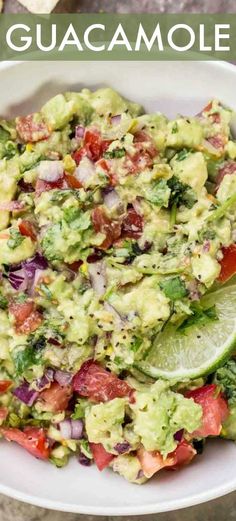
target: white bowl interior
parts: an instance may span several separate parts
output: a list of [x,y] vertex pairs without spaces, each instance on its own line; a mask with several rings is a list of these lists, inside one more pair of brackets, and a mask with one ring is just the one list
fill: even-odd
[[[208,442],[204,455],[197,458],[193,464],[178,472],[163,472],[147,484],[141,487],[129,484],[109,470],[99,473],[95,467],[89,468],[81,467],[74,458],[65,469],[57,469],[50,465],[36,460],[14,444],[0,443],[0,492],[40,506],[79,513],[101,515],[125,515],[153,513],[181,508],[209,500],[236,489],[236,448],[233,443],[221,441]],[[11,116],[28,113],[37,109],[52,95],[70,89],[80,90],[84,86],[95,88],[104,85],[110,85],[127,97],[142,103],[147,111],[162,111],[171,117],[177,113],[196,114],[210,98],[216,97],[235,109],[235,90],[236,68],[231,65],[208,62],[53,62],[29,62],[18,64],[0,64],[1,101],[0,116]]]

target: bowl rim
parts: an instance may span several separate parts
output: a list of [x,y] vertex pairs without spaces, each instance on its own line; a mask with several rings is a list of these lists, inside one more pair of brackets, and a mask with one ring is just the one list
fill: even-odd
[[[178,499],[170,501],[165,501],[160,504],[153,502],[148,505],[138,506],[122,506],[116,507],[80,506],[80,505],[42,498],[26,493],[20,491],[15,488],[5,485],[0,482],[0,493],[11,498],[39,507],[57,511],[75,513],[87,515],[106,516],[130,516],[152,514],[173,511],[201,504],[223,496],[236,490],[236,475],[235,478],[227,483],[215,486],[210,490],[186,497],[182,499]],[[203,61],[210,67],[219,69],[223,72],[224,70],[236,74],[236,65],[224,61],[212,60]],[[0,72],[28,62],[22,60],[17,61],[6,61],[0,62]],[[142,64],[142,60],[138,63]]]

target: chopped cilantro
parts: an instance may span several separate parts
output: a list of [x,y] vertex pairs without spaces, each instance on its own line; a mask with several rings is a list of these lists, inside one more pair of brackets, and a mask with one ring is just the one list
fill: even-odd
[[162,179],[153,184],[147,192],[146,197],[147,200],[153,204],[157,206],[161,206],[168,207],[171,190],[166,181]]
[[7,308],[8,306],[8,301],[6,297],[1,294],[3,293],[0,293],[0,309],[4,309],[3,310]]
[[173,134],[179,133],[178,132],[179,128],[178,127],[178,123],[176,122],[174,122],[171,132]]
[[184,149],[177,153],[176,156],[176,160],[178,161],[182,161],[186,159],[190,152],[190,151],[184,148]]
[[185,284],[180,277],[176,276],[176,277],[169,278],[160,282],[159,285],[162,291],[165,293],[166,297],[173,301],[178,300],[184,298],[187,294],[187,290]]
[[125,148],[124,147],[122,148],[116,148],[111,151],[106,151],[104,154],[104,158],[108,159],[121,158],[125,156],[126,152]]
[[138,337],[134,337],[132,340],[131,345],[131,349],[133,352],[137,352],[141,346],[143,342],[142,338]]
[[193,314],[187,318],[182,323],[178,328],[179,331],[183,332],[190,327],[197,325],[200,326],[204,326],[209,322],[218,320],[218,318],[215,306],[210,307],[207,309],[203,309],[200,304],[195,303],[197,304],[192,304],[191,309]]
[[191,209],[195,203],[197,199],[195,194],[191,187],[188,185],[180,181],[177,176],[173,175],[167,182],[167,184],[171,191],[169,203],[170,207],[175,204],[177,208],[178,207],[182,205],[186,206],[187,208]]
[[39,350],[35,350],[33,347],[29,346],[24,349],[19,351],[13,355],[15,366],[16,375],[19,376],[23,374],[26,370],[30,368],[34,365],[39,364],[41,360],[41,354]]
[[9,230],[10,236],[10,237],[7,242],[7,244],[10,249],[14,249],[18,247],[24,241],[25,237],[21,235],[21,233],[16,228],[12,228]]
[[202,230],[200,230],[198,234],[198,239],[200,243],[202,243],[207,240],[214,240],[216,236],[216,232],[212,229],[208,228],[210,229]]
[[229,401],[230,405],[236,405],[236,364],[235,360],[229,360],[224,366],[220,368],[216,371],[214,379],[214,383],[220,385],[222,390]]

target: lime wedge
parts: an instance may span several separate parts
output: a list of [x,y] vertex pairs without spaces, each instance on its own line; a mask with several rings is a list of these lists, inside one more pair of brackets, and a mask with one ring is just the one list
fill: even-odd
[[146,359],[137,363],[136,368],[140,371],[153,378],[162,378],[180,381],[199,377],[212,372],[228,358],[230,354],[236,347],[236,285],[227,287],[221,289],[204,297],[201,302],[204,307],[215,306],[218,319],[214,321],[210,321],[204,325],[197,324],[193,325],[182,332],[176,330],[173,325],[167,325],[163,332],[157,336],[149,353]]

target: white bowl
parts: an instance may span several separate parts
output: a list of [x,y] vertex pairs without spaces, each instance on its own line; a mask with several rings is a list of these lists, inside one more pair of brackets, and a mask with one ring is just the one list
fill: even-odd
[[[18,499],[46,508],[93,515],[137,515],[154,513],[177,509],[200,503],[223,495],[236,489],[236,447],[233,443],[219,440],[208,443],[203,455],[198,457],[193,464],[178,472],[161,472],[153,480],[141,487],[129,483],[108,469],[99,474],[95,467],[87,468],[81,467],[74,458],[65,469],[56,469],[51,465],[37,460],[15,445],[0,441],[0,492]],[[66,89],[80,89],[85,86],[93,88],[103,85],[110,85],[129,98],[142,103],[147,111],[161,110],[171,117],[177,113],[192,114],[196,113],[213,97],[217,97],[230,106],[236,108],[235,91],[236,67],[225,63],[199,62],[93,62],[31,62],[18,64],[0,64],[1,115],[12,116],[26,113],[37,109],[51,96]]]

